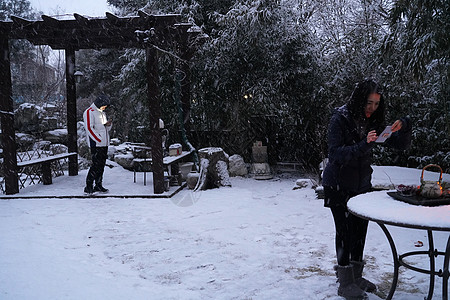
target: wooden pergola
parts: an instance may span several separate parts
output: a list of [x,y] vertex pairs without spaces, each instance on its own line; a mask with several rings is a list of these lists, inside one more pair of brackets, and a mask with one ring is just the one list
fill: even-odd
[[[191,59],[194,49],[190,46],[199,32],[191,30],[193,24],[187,23],[181,23],[181,16],[173,14],[169,15],[149,15],[142,11],[138,11],[138,16],[120,17],[106,12],[106,17],[92,18],[76,14],[71,19],[59,19],[42,14],[42,20],[31,21],[18,17],[11,16],[11,21],[0,21],[0,111],[4,160],[3,166],[6,194],[14,194],[19,192],[14,123],[14,117],[11,80],[9,39],[25,39],[36,45],[49,45],[53,50],[65,50],[66,62],[67,122],[68,138],[68,152],[77,152],[77,138],[75,64],[75,51],[82,49],[95,49],[112,48],[116,49],[135,48],[146,49],[146,59],[148,100],[151,139],[154,193],[159,194],[164,193],[164,178],[162,140],[159,124],[161,113],[159,93],[158,53],[161,49],[170,50],[185,62]],[[181,99],[185,114],[189,114],[190,98],[190,84],[183,84],[181,91]],[[69,176],[74,176],[78,174],[78,162],[76,157],[70,157],[69,162]],[[181,67],[186,74],[190,74],[188,63],[182,63]]]

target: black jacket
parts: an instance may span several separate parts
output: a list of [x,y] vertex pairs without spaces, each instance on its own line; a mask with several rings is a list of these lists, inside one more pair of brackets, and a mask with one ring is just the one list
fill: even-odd
[[[368,144],[366,140],[368,131],[376,129],[378,134],[383,130],[384,124],[371,124],[369,120],[362,120],[358,122],[353,119],[346,105],[335,110],[329,124],[328,133],[328,162],[323,174],[323,185],[337,191],[345,192],[346,194],[353,195],[364,193],[371,189],[371,176],[373,171],[371,167],[372,159],[372,150],[377,144],[373,142]],[[403,150],[409,147],[411,140],[411,127],[409,119],[402,117],[402,129],[394,133],[383,145],[392,147]],[[334,206],[329,200],[325,202],[325,206]]]

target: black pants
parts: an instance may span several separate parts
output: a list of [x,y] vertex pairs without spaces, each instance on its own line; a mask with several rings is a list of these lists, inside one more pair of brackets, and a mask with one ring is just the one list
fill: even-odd
[[344,266],[348,265],[350,261],[362,261],[365,242],[367,233],[368,221],[358,217],[348,212],[347,208],[343,206],[338,206],[330,208],[334,219],[336,234],[335,242],[336,248],[337,261],[339,265]]
[[368,221],[351,214],[347,209],[347,203],[350,197],[356,196],[356,194],[344,190],[340,190],[332,187],[324,186],[325,201],[324,205],[330,208],[334,219],[336,234],[335,242],[337,259],[338,264],[342,266],[348,265],[350,261],[362,261],[365,242],[367,233]]
[[87,175],[86,180],[86,186],[92,186],[95,181],[95,185],[102,185],[103,175],[107,157],[108,147],[96,147],[95,142],[91,141],[90,149],[91,149],[92,164]]

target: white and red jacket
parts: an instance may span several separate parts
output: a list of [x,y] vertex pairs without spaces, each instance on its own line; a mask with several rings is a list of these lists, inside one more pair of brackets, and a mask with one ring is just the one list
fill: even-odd
[[89,146],[90,144],[89,138],[90,139],[96,142],[96,147],[105,147],[109,146],[110,139],[109,134],[110,128],[111,130],[111,125],[106,126],[107,120],[106,115],[104,111],[101,111],[94,103],[87,109],[86,109],[83,115],[84,123],[86,131],[86,135],[88,144]]

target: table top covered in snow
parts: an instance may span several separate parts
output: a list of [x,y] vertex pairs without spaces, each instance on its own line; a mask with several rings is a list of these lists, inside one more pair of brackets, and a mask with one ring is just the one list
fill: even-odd
[[359,195],[349,200],[347,205],[350,212],[366,219],[390,225],[413,228],[426,229],[444,231],[450,231],[450,205],[434,206],[433,207],[416,205],[409,204],[395,199],[388,195],[386,191],[378,191]]

